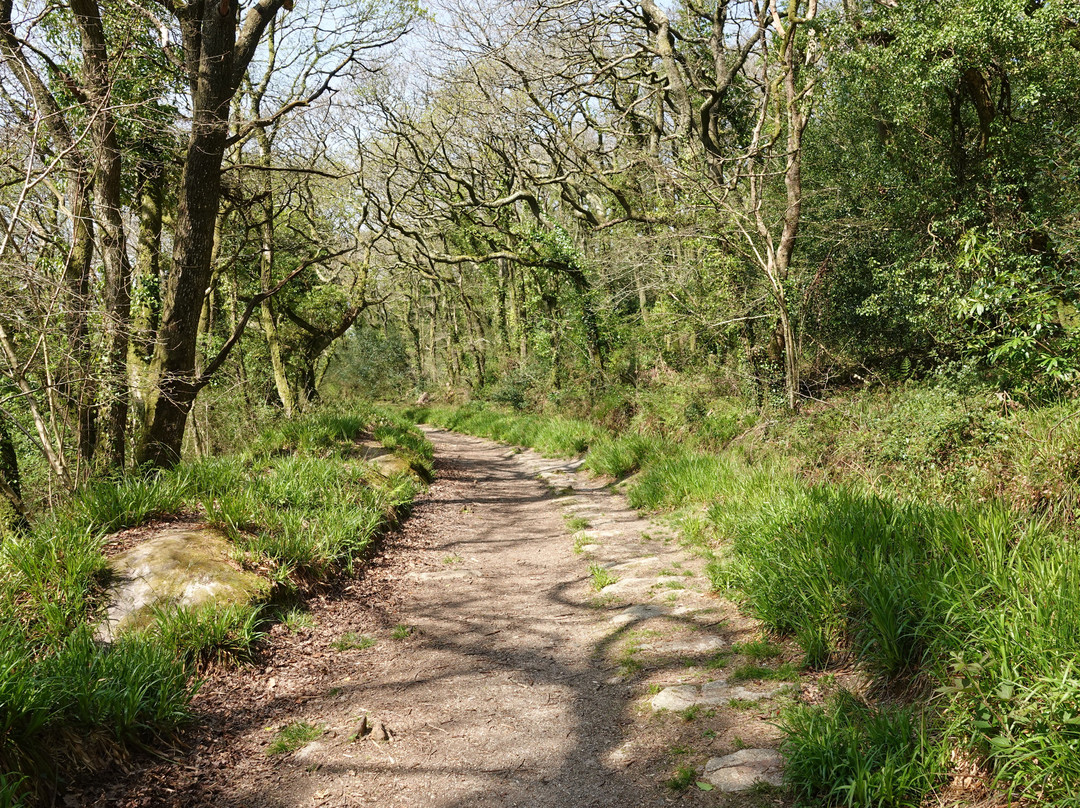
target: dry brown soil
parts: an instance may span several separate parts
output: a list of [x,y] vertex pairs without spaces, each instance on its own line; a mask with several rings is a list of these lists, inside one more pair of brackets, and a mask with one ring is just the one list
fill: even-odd
[[[777,732],[770,724],[782,697],[677,713],[652,710],[649,699],[663,686],[719,680],[741,657],[730,654],[731,643],[757,638],[757,628],[729,603],[708,593],[701,560],[679,547],[665,528],[641,519],[605,482],[576,471],[576,463],[551,460],[471,437],[431,429],[438,479],[417,501],[412,515],[360,578],[309,604],[315,626],[292,633],[278,625],[258,666],[211,674],[195,702],[199,721],[168,760],[144,757],[68,789],[64,804],[94,806],[409,806],[414,808],[644,806],[675,804],[759,806],[788,804],[781,791],[768,788],[733,797],[692,785],[678,792],[667,784],[679,767],[693,767],[700,778],[706,759],[747,746],[776,746]],[[301,720],[322,728],[323,735],[295,753],[268,755],[266,749],[280,728]],[[594,588],[589,564],[601,565],[618,581],[599,594]],[[349,633],[376,639],[372,647],[339,651],[341,638]],[[387,728],[388,741],[357,735],[364,721]],[[570,517],[589,521],[575,536],[567,525]],[[397,626],[408,627],[408,637],[394,638]]]

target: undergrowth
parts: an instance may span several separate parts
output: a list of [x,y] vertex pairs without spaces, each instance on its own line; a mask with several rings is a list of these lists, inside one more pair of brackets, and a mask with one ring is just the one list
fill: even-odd
[[152,476],[134,475],[84,488],[63,505],[38,519],[29,532],[6,536],[0,542],[0,806],[30,804],[47,796],[45,783],[56,780],[57,772],[89,767],[124,756],[131,746],[167,743],[190,716],[188,705],[199,685],[197,674],[208,666],[249,661],[271,614],[259,605],[162,610],[149,629],[123,636],[109,646],[95,639],[93,626],[104,606],[105,538],[117,530],[180,514],[208,521],[234,542],[245,564],[271,572],[279,592],[293,590],[347,571],[365,558],[376,538],[409,503],[419,483],[408,473],[383,478],[356,452],[356,441],[369,435],[406,458],[418,473],[431,474],[431,448],[421,434],[396,415],[360,406],[350,413],[318,413],[275,426],[256,438],[243,454],[197,460]]

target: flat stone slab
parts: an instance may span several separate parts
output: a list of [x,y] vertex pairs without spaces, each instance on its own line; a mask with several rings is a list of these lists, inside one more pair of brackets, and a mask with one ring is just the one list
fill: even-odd
[[604,587],[600,591],[602,595],[635,596],[648,596],[655,581],[647,578],[628,577],[626,578],[621,578],[614,583]]
[[715,653],[728,648],[728,644],[723,638],[713,635],[691,635],[658,639],[642,645],[642,649],[653,653],[690,655]]
[[610,622],[616,625],[624,625],[638,621],[642,621],[661,616],[667,612],[661,607],[656,605],[646,604],[636,604],[623,610],[611,618]]
[[708,706],[719,706],[728,704],[734,701],[756,701],[772,698],[792,688],[787,684],[758,686],[729,685],[725,680],[718,680],[701,685],[677,685],[665,688],[649,702],[654,710],[683,710],[695,705]]
[[728,793],[748,790],[762,782],[775,786],[783,785],[783,758],[776,749],[744,749],[729,755],[710,759],[706,764],[704,779],[719,790]]
[[700,689],[693,685],[679,685],[665,688],[651,698],[650,705],[654,711],[666,710],[677,711],[690,708],[700,703]]
[[97,637],[104,642],[112,642],[121,632],[148,627],[153,622],[155,610],[180,607],[193,608],[211,604],[223,606],[245,604],[266,598],[271,588],[270,582],[257,574],[240,569],[233,560],[236,548],[216,530],[171,530],[138,545],[111,559],[108,565],[112,578],[107,594],[109,603],[105,619],[98,628]]
[[626,531],[615,529],[605,529],[587,528],[578,532],[581,534],[586,534],[588,537],[600,539],[618,537],[625,535]]
[[704,684],[702,688],[702,704],[724,704],[735,700],[748,701],[757,701],[763,699],[771,699],[784,692],[792,689],[794,685],[783,683],[774,683],[758,685],[729,685],[724,679]]
[[[608,569],[615,571],[630,571],[639,570],[643,567],[655,567],[661,564],[660,559],[655,556],[650,556],[608,565]],[[594,535],[598,535],[610,533],[616,535],[621,531],[588,531]]]

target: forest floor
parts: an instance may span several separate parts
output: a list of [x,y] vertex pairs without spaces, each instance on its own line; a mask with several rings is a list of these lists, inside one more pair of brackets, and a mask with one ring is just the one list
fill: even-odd
[[195,701],[197,722],[168,759],[145,757],[73,785],[62,800],[68,806],[250,806],[546,807],[699,805],[774,806],[790,804],[782,789],[764,784],[730,795],[722,789],[747,774],[740,766],[705,773],[708,761],[748,749],[730,764],[769,756],[780,740],[772,723],[786,698],[815,699],[815,683],[783,684],[770,674],[791,652],[759,641],[759,627],[727,601],[709,593],[702,560],[684,550],[664,526],[642,519],[608,483],[577,471],[577,465],[454,433],[427,430],[435,448],[436,481],[416,502],[411,516],[360,576],[310,604],[313,625],[291,630],[278,624],[258,665],[210,674]]

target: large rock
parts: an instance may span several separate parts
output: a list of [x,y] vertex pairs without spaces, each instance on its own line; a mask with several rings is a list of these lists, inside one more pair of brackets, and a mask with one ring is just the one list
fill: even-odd
[[120,632],[147,627],[152,621],[155,608],[196,607],[206,604],[228,605],[249,603],[267,597],[271,587],[270,582],[256,574],[240,569],[232,559],[236,549],[217,531],[208,529],[168,531],[113,558],[108,564],[113,580],[108,590],[109,605],[106,617],[98,631],[99,639],[110,643]]

